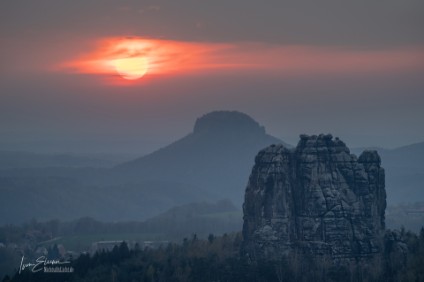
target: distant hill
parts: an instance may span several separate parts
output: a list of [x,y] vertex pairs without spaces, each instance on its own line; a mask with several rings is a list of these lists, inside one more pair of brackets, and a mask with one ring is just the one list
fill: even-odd
[[132,220],[144,220],[161,213],[173,207],[195,202],[216,201],[223,199],[230,199],[240,208],[243,201],[243,194],[257,151],[273,143],[282,143],[279,139],[266,134],[264,128],[247,115],[239,112],[220,111],[207,114],[197,120],[192,133],[164,148],[145,156],[112,168],[89,168],[84,165],[95,167],[99,163],[94,160],[74,158],[66,155],[60,156],[20,153],[10,153],[7,158],[0,162],[0,223],[18,223],[26,221],[34,217],[41,220],[53,219],[70,220],[85,216],[105,221]]
[[191,203],[171,208],[167,211],[159,215],[149,219],[144,222],[144,226],[150,233],[165,233],[167,237],[176,238],[187,236],[194,233],[202,237],[206,237],[211,233],[216,235],[226,233],[240,231],[242,227],[242,214],[241,210],[236,208],[230,201],[223,200],[216,203],[200,202],[202,203]]
[[[234,111],[215,111],[207,114],[197,119],[192,133],[166,147],[151,154],[117,166],[115,170],[122,178],[131,179],[158,179],[190,184],[208,191],[216,198],[211,200],[230,199],[240,207],[243,201],[243,195],[251,169],[254,163],[254,157],[258,151],[272,144],[285,143],[274,137],[266,134],[265,128],[246,114]],[[170,194],[179,192],[170,188]]]
[[[67,221],[87,216],[103,221],[116,221],[143,220],[161,213],[167,209],[176,205],[181,205],[191,201],[201,201],[208,197],[208,193],[185,184],[171,183],[164,181],[142,181],[135,183],[116,184],[105,186],[87,185],[74,178],[38,176],[40,177],[0,177],[0,224],[18,224],[28,221],[33,218],[40,220],[58,219]],[[177,191],[172,194],[168,193],[171,187]]]
[[[421,142],[393,149],[373,148],[378,151],[382,160],[382,166],[385,170],[386,180],[387,199],[389,204],[395,204],[407,202],[413,203],[419,201],[424,201],[424,142]],[[355,155],[367,148],[358,148],[352,150]]]

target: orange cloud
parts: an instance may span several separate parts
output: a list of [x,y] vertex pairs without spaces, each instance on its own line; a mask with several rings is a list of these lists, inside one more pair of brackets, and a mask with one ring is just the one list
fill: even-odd
[[211,72],[224,72],[228,70],[266,72],[279,74],[298,75],[304,75],[316,73],[338,74],[342,73],[383,72],[424,69],[424,51],[423,47],[386,50],[359,50],[339,48],[308,46],[289,46],[258,43],[205,43],[177,41],[132,37],[134,38],[108,38],[98,41],[95,49],[61,65],[61,67],[72,72],[105,75],[116,75],[116,70],[113,62],[118,59],[136,57],[145,57],[148,62],[148,75],[155,75]]
[[100,74],[108,75],[116,73],[114,61],[119,59],[135,57],[143,57],[147,59],[148,63],[148,73],[154,75],[159,74],[180,73],[190,71],[197,71],[203,69],[214,67],[218,67],[219,63],[215,62],[211,62],[212,54],[218,51],[230,47],[226,44],[208,44],[151,39],[133,38],[110,38],[99,41],[95,50],[63,64],[62,67],[77,73]]

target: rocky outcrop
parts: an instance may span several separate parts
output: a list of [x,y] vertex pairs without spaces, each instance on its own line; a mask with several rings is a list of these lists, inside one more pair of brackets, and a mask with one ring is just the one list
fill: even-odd
[[380,238],[384,231],[386,200],[384,169],[380,167],[381,161],[376,151],[364,151],[357,159],[342,141],[329,135],[310,136],[302,135],[296,149],[289,150],[282,145],[272,145],[259,152],[255,159],[255,163],[245,192],[243,238],[243,253],[253,259],[278,259],[292,252],[299,252],[317,255],[328,255],[336,259],[369,258],[381,251]]

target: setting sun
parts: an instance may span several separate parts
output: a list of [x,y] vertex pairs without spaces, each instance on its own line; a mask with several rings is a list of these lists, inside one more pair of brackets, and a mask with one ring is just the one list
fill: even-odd
[[148,69],[148,63],[146,58],[144,57],[131,57],[127,58],[119,59],[114,60],[112,64],[113,64],[117,72],[124,78],[130,80],[135,80],[140,78],[143,77],[146,73]]
[[210,69],[218,67],[223,67],[223,63],[216,59],[216,53],[226,50],[233,46],[229,44],[205,43],[187,42],[133,37],[127,38],[111,37],[97,40],[94,45],[95,47],[85,53],[80,55],[69,61],[63,63],[62,67],[66,68],[78,73],[83,73],[101,75],[108,78],[114,83],[122,86],[123,79],[135,82],[147,74],[153,77],[158,75],[171,74],[178,74],[190,72],[197,72],[201,69]]

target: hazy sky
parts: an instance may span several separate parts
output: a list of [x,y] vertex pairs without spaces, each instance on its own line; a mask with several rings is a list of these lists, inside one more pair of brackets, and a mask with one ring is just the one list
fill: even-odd
[[[27,150],[43,152],[134,152],[145,153],[172,142],[190,132],[196,118],[212,110],[238,110],[248,114],[265,126],[269,133],[295,145],[300,133],[334,133],[352,146],[372,146],[393,147],[424,141],[424,4],[423,0],[291,1],[199,1],[113,1],[109,0],[71,1],[60,0],[22,1],[0,0],[0,150]],[[68,63],[85,63],[87,58],[98,58],[112,52],[104,46],[129,37],[152,44],[146,56],[155,55],[157,68],[152,67],[146,76],[135,82],[109,83],[121,79],[116,73],[100,72],[78,66],[66,67]]]

